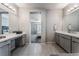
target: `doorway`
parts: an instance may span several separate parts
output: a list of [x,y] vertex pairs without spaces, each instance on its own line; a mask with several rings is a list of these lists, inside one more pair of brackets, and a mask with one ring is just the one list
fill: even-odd
[[30,12],[30,16],[31,24],[31,43],[41,43],[41,12]]

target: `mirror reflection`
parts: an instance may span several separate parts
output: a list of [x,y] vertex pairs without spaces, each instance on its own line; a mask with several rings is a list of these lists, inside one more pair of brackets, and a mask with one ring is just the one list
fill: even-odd
[[73,12],[70,14],[64,16],[63,28],[65,29],[62,29],[68,32],[71,32],[69,31],[74,32],[79,32],[79,10],[75,10],[77,11]]
[[6,11],[2,9],[0,9],[0,34],[4,34],[9,32],[9,13]]

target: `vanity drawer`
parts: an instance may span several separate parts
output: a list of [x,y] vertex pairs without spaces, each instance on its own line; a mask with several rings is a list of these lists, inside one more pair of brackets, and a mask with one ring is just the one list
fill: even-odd
[[62,34],[61,35],[62,37],[66,39],[71,39],[71,36],[66,35]]

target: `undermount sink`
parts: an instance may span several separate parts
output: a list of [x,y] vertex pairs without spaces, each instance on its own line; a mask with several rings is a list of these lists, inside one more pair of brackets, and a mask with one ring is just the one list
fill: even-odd
[[6,36],[0,36],[0,39],[6,38]]

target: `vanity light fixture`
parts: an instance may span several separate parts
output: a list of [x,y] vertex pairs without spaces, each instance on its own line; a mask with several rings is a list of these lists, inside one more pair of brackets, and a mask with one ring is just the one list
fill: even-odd
[[75,8],[79,6],[78,4],[75,4],[73,7]]
[[3,5],[15,12],[16,11],[14,7],[13,9],[13,7],[6,3],[0,3]]
[[69,12],[77,8],[79,5],[75,4],[74,6],[73,4],[73,7],[67,10]]
[[69,12],[74,9],[73,7],[67,10]]

